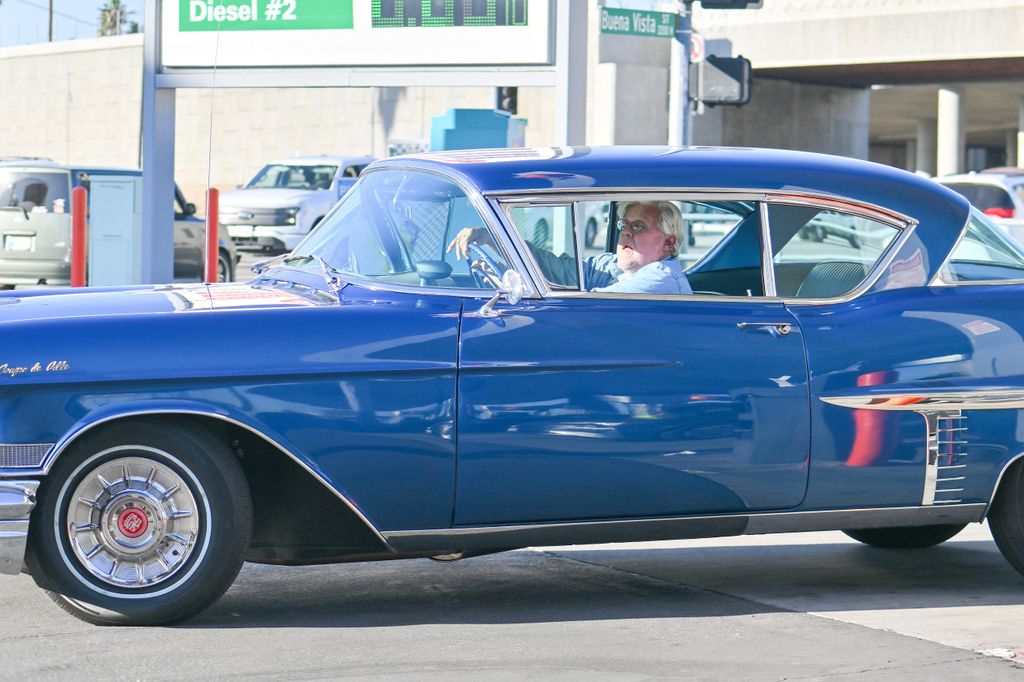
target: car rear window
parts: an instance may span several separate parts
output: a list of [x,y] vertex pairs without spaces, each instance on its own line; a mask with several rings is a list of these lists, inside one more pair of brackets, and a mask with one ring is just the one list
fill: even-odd
[[70,211],[69,196],[69,176],[67,172],[52,170],[0,169],[0,207],[9,208],[19,208],[28,211],[62,212]]
[[999,186],[965,183],[951,183],[946,186],[965,197],[975,206],[984,211],[991,208],[1008,209],[1013,209],[1014,205],[1009,192]]
[[978,212],[974,212],[962,240],[955,249],[941,274],[941,280],[948,283],[992,281],[1024,280],[1024,248],[1008,237]]

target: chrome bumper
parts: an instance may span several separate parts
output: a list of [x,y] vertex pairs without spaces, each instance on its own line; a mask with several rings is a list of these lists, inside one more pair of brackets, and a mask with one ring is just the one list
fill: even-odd
[[40,481],[0,481],[0,574],[19,574],[22,569],[27,541],[30,515],[36,501],[36,492]]

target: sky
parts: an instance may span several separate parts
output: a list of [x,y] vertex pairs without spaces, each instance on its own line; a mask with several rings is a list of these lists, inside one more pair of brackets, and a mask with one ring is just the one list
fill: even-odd
[[[0,5],[0,47],[47,42],[49,0],[1,0]],[[55,41],[96,37],[98,25],[99,8],[106,0],[53,0],[54,17],[53,26]],[[142,22],[144,11],[144,0],[122,0],[122,4],[134,13],[129,20]]]

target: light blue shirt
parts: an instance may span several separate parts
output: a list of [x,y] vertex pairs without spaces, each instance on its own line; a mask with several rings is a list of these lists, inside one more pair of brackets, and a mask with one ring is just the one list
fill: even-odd
[[[682,264],[678,259],[670,257],[647,265],[631,275],[619,268],[615,253],[605,253],[600,255],[588,257],[583,260],[584,289],[588,291],[607,293],[688,294],[693,294],[683,270]],[[527,242],[533,255],[550,281],[561,284],[575,284],[577,277],[575,259],[567,254],[559,256],[538,248]]]

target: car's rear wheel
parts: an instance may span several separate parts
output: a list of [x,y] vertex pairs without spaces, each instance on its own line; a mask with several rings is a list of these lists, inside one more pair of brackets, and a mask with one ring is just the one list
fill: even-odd
[[1004,477],[990,509],[988,516],[989,527],[996,544],[1007,561],[1019,572],[1024,574],[1024,465],[1018,462],[1009,469]]
[[879,548],[900,549],[925,548],[939,544],[948,540],[965,528],[967,524],[944,524],[913,527],[898,527],[851,530],[842,531],[848,536],[862,543]]
[[231,584],[242,564],[251,533],[252,507],[247,482],[232,451],[211,434],[199,429],[179,429],[150,421],[109,427],[84,439],[62,456],[41,487],[31,524],[30,549],[27,561],[33,577],[61,607],[82,620],[96,624],[153,625],[177,622],[195,615],[218,599]]

